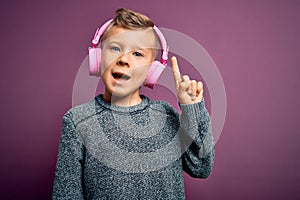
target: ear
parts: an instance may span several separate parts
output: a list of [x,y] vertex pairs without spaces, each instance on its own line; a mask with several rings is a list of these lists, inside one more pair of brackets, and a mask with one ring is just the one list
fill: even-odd
[[97,76],[100,77],[101,75],[101,65],[100,67],[101,61],[101,48],[89,48],[89,75],[93,76]]

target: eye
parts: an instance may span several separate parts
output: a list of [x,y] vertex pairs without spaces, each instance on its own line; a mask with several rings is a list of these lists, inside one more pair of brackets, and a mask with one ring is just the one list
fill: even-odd
[[143,55],[139,52],[133,52],[133,55],[137,57],[143,57]]
[[116,46],[111,46],[110,49],[111,51],[118,52],[120,51],[120,48]]

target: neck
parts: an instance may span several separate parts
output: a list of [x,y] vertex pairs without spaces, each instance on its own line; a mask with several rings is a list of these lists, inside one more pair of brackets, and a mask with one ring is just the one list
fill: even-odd
[[107,92],[106,91],[103,95],[104,100],[109,103],[113,105],[127,107],[136,105],[141,103],[142,100],[139,94],[132,94],[128,96],[124,96],[120,97],[118,96],[114,96],[111,94]]

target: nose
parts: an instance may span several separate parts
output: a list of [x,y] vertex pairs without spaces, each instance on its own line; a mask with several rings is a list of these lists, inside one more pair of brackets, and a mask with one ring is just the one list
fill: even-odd
[[117,65],[122,66],[129,67],[129,62],[128,53],[125,53],[121,55],[117,60]]

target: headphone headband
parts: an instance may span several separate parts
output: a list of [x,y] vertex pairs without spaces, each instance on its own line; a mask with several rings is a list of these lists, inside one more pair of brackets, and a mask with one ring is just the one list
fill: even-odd
[[[161,46],[162,48],[162,52],[161,63],[165,65],[168,59],[168,52],[169,48],[168,48],[166,40],[161,31],[154,25],[154,27],[153,28],[160,41]],[[96,32],[92,41],[92,48],[96,48],[96,47],[100,42],[100,37],[103,35],[107,28],[113,20],[114,19],[110,19],[99,28],[97,28]]]

